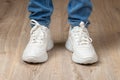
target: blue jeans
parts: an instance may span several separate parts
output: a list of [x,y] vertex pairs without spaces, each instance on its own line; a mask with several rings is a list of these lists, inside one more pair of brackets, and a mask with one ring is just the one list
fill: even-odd
[[[68,9],[68,20],[70,24],[70,25],[74,27],[75,26],[79,26],[80,22],[83,21],[86,25],[86,27],[89,23],[88,19],[92,11],[92,5],[91,0],[69,0]],[[47,27],[49,27],[50,22],[52,13],[54,9],[52,2],[52,0],[30,0],[28,7],[29,12],[31,13],[30,15],[30,19],[33,19],[37,21],[38,23]]]

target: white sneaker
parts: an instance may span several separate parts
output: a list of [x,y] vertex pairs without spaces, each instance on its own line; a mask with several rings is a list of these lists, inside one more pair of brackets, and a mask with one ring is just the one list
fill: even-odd
[[37,21],[33,20],[31,20],[31,24],[35,25],[34,26],[31,30],[30,34],[31,34],[30,40],[29,41],[23,53],[22,59],[24,60],[22,61],[33,63],[37,63],[44,62],[48,60],[48,56],[47,51],[53,48],[54,44],[53,46],[53,42],[51,38],[50,31],[47,27],[40,25]]
[[96,53],[92,44],[92,40],[89,36],[89,34],[87,30],[87,28],[85,28],[85,25],[83,21],[82,23],[81,21],[80,26],[75,26],[72,30],[70,26],[69,35],[69,36],[65,46],[66,46],[67,49],[73,52],[72,56],[72,60],[77,63],[83,64],[87,64],[94,63],[98,61],[98,57],[97,57]]

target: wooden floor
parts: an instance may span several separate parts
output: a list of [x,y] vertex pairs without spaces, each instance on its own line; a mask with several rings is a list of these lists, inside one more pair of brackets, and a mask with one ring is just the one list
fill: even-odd
[[67,13],[67,6],[68,0],[53,0],[55,7],[55,11],[52,17],[51,28],[53,39],[56,43],[54,49],[52,49],[49,53],[49,59],[46,63],[38,64],[28,64],[24,63],[21,59],[22,53],[29,39],[29,32],[30,30],[28,17],[29,13],[27,11],[27,6],[28,0],[0,0],[0,80],[120,80],[120,0],[93,0],[94,5],[94,9],[92,14],[90,18],[91,22],[91,24],[89,27],[89,31],[93,39],[93,43],[97,53],[99,56],[99,62],[95,64],[91,65],[81,65],[73,63],[71,59],[71,52],[67,51],[64,46],[65,42],[67,38],[68,32]]

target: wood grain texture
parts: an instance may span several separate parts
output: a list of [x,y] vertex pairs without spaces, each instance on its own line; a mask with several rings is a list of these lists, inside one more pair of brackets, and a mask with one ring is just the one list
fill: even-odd
[[67,51],[64,46],[67,38],[68,32],[67,13],[67,6],[68,0],[53,0],[55,7],[55,11],[52,16],[52,21],[50,26],[52,33],[53,38],[56,43],[54,49],[53,49],[49,52],[49,59],[46,63],[38,64],[28,64],[24,63],[21,59],[22,53],[29,39],[29,33],[30,29],[29,25],[29,21],[28,17],[29,13],[27,11],[27,6],[28,0],[0,0],[0,80],[120,80],[120,0],[93,0],[94,5],[94,9],[92,14],[90,18],[91,22],[91,24],[89,27],[89,31],[93,39],[93,43],[95,47],[96,51],[99,56],[99,62],[95,64],[91,65],[82,65],[76,64],[72,62],[71,57],[72,56],[71,52]]

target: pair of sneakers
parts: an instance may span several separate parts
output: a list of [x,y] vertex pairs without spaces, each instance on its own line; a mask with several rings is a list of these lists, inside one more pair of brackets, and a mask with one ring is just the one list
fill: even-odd
[[[33,20],[31,20],[31,24],[35,26],[31,29],[30,36],[31,34],[30,39],[23,53],[22,60],[23,58],[23,61],[31,63],[39,63],[44,62],[48,60],[48,56],[47,51],[51,50],[54,46],[54,43],[51,37],[50,30],[46,27],[42,25],[40,25],[37,21]],[[85,26],[84,22],[81,22],[79,26],[76,26],[72,28],[70,26],[69,33],[68,40],[67,40],[65,45],[67,49],[73,53],[72,56],[72,60],[77,63],[84,64],[89,64],[97,62],[98,58],[95,51],[93,46],[92,44],[92,40],[89,36],[89,34],[87,30],[87,28],[85,28]]]

